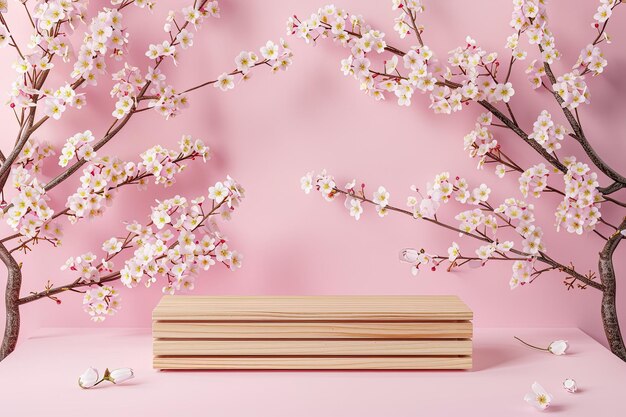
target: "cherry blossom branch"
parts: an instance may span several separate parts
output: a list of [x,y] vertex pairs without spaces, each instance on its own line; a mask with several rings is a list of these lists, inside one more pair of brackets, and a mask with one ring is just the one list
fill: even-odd
[[[620,174],[612,168],[598,155],[585,136],[582,126],[579,121],[566,106],[563,105],[564,101],[562,97],[556,92],[549,90],[556,100],[561,108],[568,122],[574,131],[574,134],[570,134],[581,146],[592,162],[606,175],[615,182],[614,183],[599,190],[604,194],[609,194],[622,188],[626,187],[626,177]],[[544,61],[544,66],[545,72],[552,85],[558,83],[549,63]],[[604,23],[601,29],[592,44],[594,46],[599,43],[602,36],[610,19],[609,17]],[[616,3],[612,6],[611,10],[615,9],[622,1]],[[540,52],[545,52],[541,45],[537,45]]]
[[12,35],[8,25],[4,17],[3,13],[0,13],[0,24],[4,25],[7,31],[12,42],[11,46],[13,46],[19,54],[20,58],[24,59],[24,56],[19,47],[17,43]]
[[[421,219],[435,224],[442,227],[461,234],[469,236],[475,239],[490,243],[494,241],[489,238],[484,236],[482,236],[464,231],[447,224],[441,222],[433,218],[421,217]],[[360,195],[335,187],[334,189],[337,193],[352,197],[364,202],[374,205],[376,205],[376,203],[364,196]],[[412,218],[414,217],[413,212],[391,205],[387,205],[385,208],[392,211],[411,216]]]
[[[98,281],[85,281],[82,276],[69,284],[48,288],[43,291],[31,293],[29,296],[19,298],[18,303],[20,305],[26,304],[37,300],[43,298],[49,297],[66,291],[74,290],[77,288],[89,287],[95,285],[101,285],[110,282],[119,280],[122,277],[120,271],[117,271],[100,278]],[[214,204],[209,212],[203,216],[199,224],[190,230],[192,232],[205,225],[206,220],[217,213],[225,203],[226,199],[217,204]],[[177,242],[173,242],[169,247],[170,250]],[[159,259],[165,256],[164,254],[160,258],[155,259]]]
[[[537,142],[529,138],[527,133],[521,129],[515,119],[509,104],[505,103],[511,117],[507,116],[493,105],[486,100],[478,100],[477,103],[489,111],[514,133],[530,146],[553,166],[563,173],[567,173],[567,167],[555,157],[548,152]],[[585,138],[579,141],[594,164],[601,170],[611,178],[616,180],[618,184],[613,184],[607,187],[599,187],[598,190],[604,194],[609,194],[626,186],[626,179],[615,172],[608,171],[609,168],[601,159]],[[405,56],[406,52],[387,43],[383,49],[401,57]],[[446,86],[453,88],[458,88],[463,86],[450,80],[444,80],[437,81],[437,85]],[[407,79],[404,77],[370,70],[371,73],[382,76],[399,79]],[[354,38],[362,38],[362,34],[347,30],[344,31]],[[321,21],[320,26],[326,30],[330,30],[332,27],[329,23]],[[611,199],[606,200],[620,205],[625,204]],[[496,74],[489,72],[494,79]],[[410,9],[406,12],[410,14]],[[624,184],[620,181],[624,179]],[[511,68],[509,65],[509,73]]]
[[[154,177],[154,173],[145,171],[147,172],[139,172],[134,176],[116,185],[101,191],[94,193],[102,196],[105,192],[113,191],[125,186],[137,184],[147,178]],[[19,245],[9,251],[12,253],[19,250],[27,249],[26,245],[33,241],[42,240],[49,241],[54,244],[56,243],[50,239],[38,237],[41,229],[39,229],[36,235],[19,244]],[[199,156],[196,152],[188,155],[180,156],[172,161],[172,163],[177,165],[189,159],[194,159]],[[48,222],[56,219],[61,216],[66,215],[70,212],[70,208],[65,208],[52,216]],[[0,243],[4,243],[13,239],[23,236],[21,233],[16,233],[0,239]]]
[[415,13],[411,8],[407,6],[406,2],[404,2],[405,10],[406,8],[405,12],[409,15],[411,22],[410,26],[413,29],[420,47],[424,47],[424,43],[422,39],[420,31],[417,26],[416,21],[416,17]]
[[[533,140],[529,139],[528,135],[525,133],[513,119],[508,117],[493,105],[485,100],[479,100],[477,103],[488,110],[506,126],[552,165],[565,174],[568,168],[546,151],[540,144]],[[384,49],[401,57],[406,56],[406,52],[387,44]],[[449,80],[442,80],[437,82],[438,85],[447,86],[453,88],[460,88],[462,85]],[[370,72],[396,79],[407,79],[405,77],[373,71]],[[351,31],[345,31],[350,35],[357,38],[361,38],[362,36]],[[322,22],[321,25],[328,30],[332,27],[329,24]],[[509,112],[511,110],[509,106]]]
[[[570,125],[574,130],[575,134],[568,135],[579,143],[589,158],[594,164],[601,171],[611,179],[614,180],[614,185],[612,184],[607,187],[598,189],[603,193],[609,194],[622,188],[626,187],[626,177],[620,174],[608,165],[596,152],[587,139],[581,126],[568,108],[561,105],[565,102],[558,93],[552,92],[552,94],[561,107],[564,114]],[[548,78],[552,84],[556,84],[557,80],[549,64],[544,61],[544,67]]]
[[[552,268],[568,274],[589,286],[602,291],[604,286],[579,273],[574,269],[556,261],[543,252],[540,252],[536,259],[541,262],[551,266]],[[418,218],[447,229],[473,238],[488,243],[492,243],[495,241],[483,234],[474,234],[444,223],[434,218],[422,217]],[[333,187],[334,191],[336,192],[375,206],[377,203],[363,195],[341,189],[337,187]],[[407,215],[414,219],[415,217],[413,212],[388,204],[384,207],[388,210]],[[534,257],[531,254],[511,248],[510,252],[514,253],[527,259]]]

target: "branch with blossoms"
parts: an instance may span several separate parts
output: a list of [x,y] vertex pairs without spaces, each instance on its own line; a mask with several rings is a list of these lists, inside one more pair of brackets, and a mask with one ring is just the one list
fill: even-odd
[[[534,206],[523,201],[509,198],[497,206],[492,206],[489,201],[491,191],[484,183],[470,191],[467,180],[457,177],[451,182],[449,173],[445,172],[437,175],[432,183],[428,183],[426,195],[422,195],[417,188],[411,187],[417,195],[407,196],[407,210],[389,203],[390,194],[382,185],[368,198],[365,191],[365,183],[355,189],[356,181],[349,182],[343,189],[337,186],[334,177],[324,172],[316,175],[309,173],[301,179],[301,187],[308,194],[314,187],[328,201],[333,201],[340,195],[346,196],[344,204],[354,219],[358,221],[364,210],[362,203],[373,205],[380,217],[384,217],[390,212],[401,213],[436,225],[458,233],[460,238],[466,236],[479,241],[482,245],[475,249],[472,256],[463,255],[458,244],[453,242],[446,255],[429,254],[425,249],[403,249],[400,254],[400,260],[412,264],[411,273],[416,277],[422,269],[435,270],[447,261],[447,272],[467,264],[472,267],[483,267],[490,261],[499,260],[513,261],[510,289],[530,283],[543,273],[554,270],[564,272],[588,286],[602,290],[602,285],[591,278],[576,272],[575,268],[556,261],[548,256],[542,239],[543,231],[539,226],[535,225]],[[470,207],[455,216],[458,226],[440,220],[436,215],[441,206],[453,200]],[[515,249],[515,240],[504,240],[501,235],[504,231],[509,231],[512,239],[518,239],[521,250]],[[546,264],[548,268],[537,268],[536,262]]]
[[[500,65],[497,52],[488,53],[478,46],[475,40],[468,36],[464,47],[459,47],[451,51],[447,67],[435,57],[434,53],[422,40],[423,28],[415,26],[412,22],[424,9],[421,1],[392,0],[393,8],[401,12],[393,27],[403,39],[412,32],[416,33],[419,44],[406,52],[387,43],[384,33],[369,26],[360,16],[350,15],[345,11],[331,6],[322,7],[308,19],[301,21],[295,16],[288,19],[287,32],[303,39],[308,43],[329,37],[342,46],[350,49],[350,55],[340,63],[344,75],[352,75],[359,83],[361,89],[377,100],[385,100],[385,93],[393,93],[399,105],[408,106],[415,91],[428,94],[431,101],[430,107],[436,113],[450,114],[462,110],[464,104],[475,102],[489,111],[509,129],[561,172],[566,173],[568,169],[555,155],[527,134],[518,124],[509,103],[515,92],[509,80],[513,64],[527,58],[527,52],[520,48],[519,39],[520,33],[526,33],[531,44],[540,44],[542,55],[548,65],[561,56],[554,46],[554,39],[547,24],[545,6],[531,1],[534,7],[527,11],[521,6],[515,6],[511,23],[517,32],[508,38],[506,47],[511,49],[511,61],[504,80],[498,79]],[[583,102],[588,101],[589,93],[584,80],[587,73],[601,74],[607,63],[597,45],[609,38],[602,35],[595,40],[591,47],[592,55],[587,48],[582,51],[575,68],[585,68],[583,74],[577,69],[562,76],[550,91],[564,103],[563,111],[575,109]],[[525,70],[535,89],[545,85],[546,69],[534,62]],[[582,147],[592,160],[602,161],[600,170],[619,183],[626,186],[626,178],[607,167],[590,145]],[[374,69],[369,54],[381,54],[388,52],[393,55],[383,62],[380,69]],[[405,73],[400,72],[398,56],[402,58]],[[496,103],[503,103],[506,109],[502,111],[496,107]],[[622,3],[612,1],[612,9]],[[616,191],[612,185],[609,193]],[[603,22],[608,22],[610,13]]]
[[[353,182],[342,188],[337,187],[333,177],[323,172],[316,176],[309,172],[302,180],[302,187],[307,193],[315,186],[328,201],[340,194],[346,194],[346,207],[357,220],[363,211],[363,203],[375,205],[380,216],[394,211],[422,219],[481,242],[479,247],[468,250],[453,242],[447,254],[431,254],[424,250],[404,250],[400,258],[410,263],[414,274],[425,268],[435,269],[446,264],[448,271],[463,265],[483,266],[490,261],[510,260],[513,266],[510,288],[528,284],[543,274],[557,270],[566,275],[564,283],[568,289],[592,287],[603,292],[602,319],[611,350],[626,362],[626,350],[619,326],[615,301],[616,276],[613,266],[613,253],[626,234],[626,218],[622,212],[617,219],[608,219],[600,210],[604,203],[626,208],[626,203],[611,195],[626,186],[626,176],[603,160],[586,136],[579,113],[591,100],[586,77],[603,75],[608,63],[600,47],[611,39],[606,32],[610,18],[622,0],[601,0],[592,25],[595,33],[591,42],[582,49],[570,71],[557,76],[551,66],[562,57],[550,28],[546,1],[534,0],[514,0],[510,24],[514,32],[506,39],[503,66],[497,52],[485,51],[473,37],[467,36],[463,45],[451,50],[446,61],[440,61],[428,46],[424,27],[419,24],[420,15],[425,9],[421,0],[392,0],[392,9],[398,12],[393,28],[401,39],[414,35],[415,44],[406,50],[391,45],[384,32],[368,24],[363,18],[331,5],[320,8],[307,19],[300,19],[295,15],[287,20],[287,32],[311,44],[329,38],[350,52],[341,62],[341,72],[356,79],[361,90],[378,101],[392,96],[400,106],[409,106],[416,91],[429,96],[431,109],[437,114],[455,113],[474,103],[486,111],[479,116],[472,130],[464,138],[464,148],[481,170],[493,163],[497,177],[514,174],[518,176],[520,198],[512,196],[495,206],[488,200],[490,188],[484,183],[470,191],[466,182],[458,177],[452,181],[447,172],[439,175],[427,187],[426,193],[409,196],[406,209],[388,205],[388,194],[383,186],[368,199],[363,188],[355,191]],[[592,232],[602,240],[598,272],[580,273],[572,264],[556,261],[547,254],[541,227],[535,224],[534,205],[527,199],[540,197],[545,193],[556,193],[563,198],[554,212],[557,231],[562,229],[576,235]],[[516,88],[511,81],[512,72],[534,52],[521,45],[524,37],[537,56],[524,70],[532,89],[548,90],[568,126],[558,123],[559,115],[546,109],[541,111],[531,127],[520,124],[514,110]],[[519,138],[542,158],[542,162],[527,167],[515,161],[502,145],[501,138],[508,132]],[[473,207],[456,214],[457,225],[437,219],[438,207],[452,199]],[[557,154],[565,140],[573,140],[584,154],[583,160]],[[499,235],[505,231],[512,235],[506,240]]]
[[[49,284],[44,290],[19,299],[19,304],[26,304],[45,297],[49,298],[63,292],[87,287],[83,301],[86,310],[95,321],[101,321],[119,310],[119,293],[106,284],[117,281],[130,288],[136,287],[146,277],[144,284],[148,288],[157,282],[158,277],[164,277],[163,293],[172,294],[181,289],[192,290],[194,286],[194,277],[200,269],[206,271],[218,261],[232,270],[242,267],[243,255],[230,249],[225,238],[219,231],[213,217],[218,216],[228,219],[244,196],[244,189],[229,176],[224,182],[219,182],[209,188],[208,197],[201,196],[189,201],[185,197],[176,196],[158,203],[152,210],[149,221],[144,225],[134,221],[126,227],[127,234],[123,237],[113,237],[103,242],[102,250],[107,254],[98,261],[97,256],[90,252],[68,259],[62,268],[77,272],[79,276],[76,280],[68,284],[55,287]],[[122,268],[114,272],[114,258],[134,248],[132,256],[125,261]],[[206,201],[210,202],[208,209]]]
[[[117,193],[129,185],[145,189],[151,177],[156,185],[172,186],[188,161],[209,159],[209,148],[201,141],[184,134],[177,150],[172,150],[156,145],[141,154],[139,163],[104,154],[103,148],[121,132],[135,115],[152,109],[168,119],[181,113],[190,103],[189,94],[211,85],[225,91],[250,78],[254,69],[266,67],[275,73],[290,67],[292,54],[284,40],[277,43],[268,40],[258,51],[243,51],[235,58],[232,70],[181,90],[167,82],[167,73],[183,62],[182,54],[194,45],[194,35],[208,19],[221,17],[218,1],[198,0],[168,13],[164,25],[165,38],[149,45],[142,61],[127,54],[131,37],[123,16],[131,7],[152,10],[155,2],[143,0],[111,0],[110,5],[95,9],[85,0],[24,0],[11,19],[22,13],[24,24],[32,30],[27,44],[20,44],[14,37],[7,18],[7,3],[0,0],[0,48],[14,49],[16,78],[9,93],[7,104],[14,114],[19,129],[11,150],[0,151],[0,215],[15,232],[0,239],[0,258],[8,269],[6,296],[7,319],[0,354],[0,361],[14,349],[19,332],[19,306],[45,297],[61,304],[57,295],[68,291],[85,293],[86,311],[98,322],[119,309],[119,296],[112,283],[118,281],[133,287],[146,276],[146,283],[154,283],[157,275],[165,278],[163,289],[169,293],[193,286],[193,277],[197,271],[217,261],[233,269],[241,265],[241,255],[229,250],[212,217],[218,214],[227,219],[241,198],[243,189],[230,178],[210,188],[223,196],[210,195],[211,207],[202,204],[203,198],[188,201],[180,196],[159,203],[155,209],[163,215],[143,225],[132,223],[125,236],[108,239],[103,248],[107,254],[99,259],[90,253],[74,258],[67,268],[80,273],[70,284],[56,286],[49,280],[44,289],[21,296],[22,278],[21,263],[14,257],[30,252],[35,245],[46,242],[54,246],[62,244],[64,222],[74,223],[103,215]],[[85,108],[89,94],[98,92],[100,79],[108,72],[114,82],[109,94],[113,100],[110,125],[103,132],[81,131],[68,138],[60,150],[44,140],[35,139],[35,133],[51,122],[63,122],[65,113]],[[81,173],[76,189],[68,196],[60,196],[65,202],[65,207],[54,207],[49,203],[57,186],[72,179],[76,173]],[[49,86],[50,72],[59,72],[59,61],[73,65],[66,82]],[[43,165],[56,155],[59,169],[49,179],[43,173]],[[113,258],[132,250],[136,251],[119,271],[113,268]],[[192,251],[189,241],[182,246],[173,243],[198,236],[204,246]],[[73,33],[81,28],[85,24],[80,44],[73,45]],[[155,254],[150,262],[145,261],[148,253]],[[160,232],[149,233],[155,226]]]

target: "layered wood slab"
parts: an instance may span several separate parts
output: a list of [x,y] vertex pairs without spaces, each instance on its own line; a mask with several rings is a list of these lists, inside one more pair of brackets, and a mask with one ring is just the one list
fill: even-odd
[[341,296],[215,297],[165,296],[153,312],[154,367],[158,369],[467,369],[471,367],[472,343],[472,312],[457,296]]

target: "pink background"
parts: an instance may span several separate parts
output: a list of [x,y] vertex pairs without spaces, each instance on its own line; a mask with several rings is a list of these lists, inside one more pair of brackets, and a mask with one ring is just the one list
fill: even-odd
[[[363,96],[354,80],[345,78],[339,71],[339,60],[348,54],[329,41],[313,48],[290,36],[295,62],[288,72],[276,75],[257,69],[250,82],[224,94],[210,87],[191,94],[192,107],[170,122],[153,112],[140,113],[105,151],[131,160],[154,143],[173,146],[184,132],[205,140],[213,149],[214,157],[207,165],[197,164],[181,175],[173,190],[151,186],[147,193],[126,188],[103,218],[67,228],[63,247],[56,250],[42,244],[25,259],[23,294],[41,290],[48,279],[59,285],[74,278],[58,269],[67,257],[91,250],[99,253],[100,243],[123,228],[121,220],[144,220],[154,199],[179,193],[189,197],[205,193],[208,186],[230,174],[247,188],[247,198],[234,219],[223,227],[234,247],[245,255],[244,268],[234,273],[218,267],[198,278],[195,294],[458,294],[474,309],[476,326],[579,327],[600,341],[604,341],[599,311],[600,293],[593,289],[567,292],[559,274],[544,275],[531,286],[509,291],[510,265],[505,263],[449,274],[444,269],[412,278],[407,266],[396,261],[399,248],[416,246],[443,253],[454,238],[468,253],[476,244],[442,229],[395,214],[380,220],[370,206],[359,223],[351,219],[341,203],[327,204],[319,195],[307,196],[300,191],[299,179],[306,171],[327,168],[342,184],[355,177],[367,183],[370,191],[384,183],[396,204],[403,205],[411,184],[422,186],[441,170],[464,176],[477,186],[482,180],[492,185],[494,201],[519,193],[514,175],[499,181],[490,170],[480,174],[463,150],[462,137],[471,129],[480,109],[473,106],[454,116],[435,116],[427,108],[427,97],[418,95],[410,108],[399,108],[392,100],[381,103]],[[243,49],[249,50],[285,34],[285,19],[293,13],[306,17],[324,3],[314,0],[259,2],[234,1],[222,4],[222,19],[208,21],[195,39],[194,47],[184,53],[177,69],[167,66],[168,78],[183,89],[233,69],[233,58]],[[626,119],[617,99],[626,93],[621,68],[626,64],[622,44],[626,39],[626,15],[619,9],[608,28],[616,43],[603,47],[609,63],[606,75],[589,81],[593,104],[580,109],[587,136],[609,164],[624,170]],[[419,21],[426,26],[425,41],[442,59],[470,33],[484,49],[503,52],[512,6],[509,1],[430,1]],[[62,295],[62,307],[44,299],[22,308],[24,335],[41,326],[150,326],[150,312],[161,296],[159,288],[122,290],[122,311],[102,324],[92,324],[81,308],[81,297],[73,294]],[[595,33],[590,24],[598,2],[553,2],[549,6],[553,31],[565,58],[555,66],[557,74],[566,71]],[[553,211],[559,199],[547,196],[536,202],[551,257],[566,263],[573,260],[580,270],[594,269],[601,240],[595,235],[579,237],[553,231]],[[68,111],[59,123],[50,122],[38,135],[60,146],[68,136],[88,128],[100,135],[110,123],[113,104],[107,93],[111,82],[101,78],[104,88],[98,96],[89,87],[88,106],[81,111]],[[146,45],[165,39],[161,27],[169,6],[180,2],[160,1],[153,16],[133,7],[126,8],[126,23],[134,43],[132,63],[146,68]],[[512,77],[516,91],[512,104],[518,119],[527,130],[542,109],[549,109],[557,121],[566,122],[547,94],[532,91],[525,79],[523,62]],[[392,30],[394,15],[388,2],[345,1],[336,4],[364,17],[387,33],[389,42],[405,47]],[[497,135],[502,144],[526,166],[542,161],[512,134]],[[1,149],[9,149],[16,134],[15,120],[7,106],[0,109]],[[14,52],[0,49],[0,88],[6,91],[15,77],[10,65]],[[78,182],[77,177],[55,191],[52,206],[59,209]],[[624,274],[623,248],[617,251],[617,273]],[[447,207],[442,214],[454,222],[455,207]],[[570,142],[559,155],[579,153]],[[59,168],[51,160],[44,171],[50,176]],[[23,18],[14,3],[8,19]],[[606,204],[602,213],[615,220],[616,212]],[[626,295],[626,285],[619,288],[620,302]],[[621,315],[626,320],[626,309],[620,306]]]

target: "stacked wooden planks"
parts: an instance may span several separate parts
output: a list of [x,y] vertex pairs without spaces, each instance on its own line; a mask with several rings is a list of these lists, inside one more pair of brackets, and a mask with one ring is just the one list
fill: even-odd
[[168,296],[164,296],[153,312],[153,366],[157,369],[469,369],[472,365],[472,312],[457,296]]

